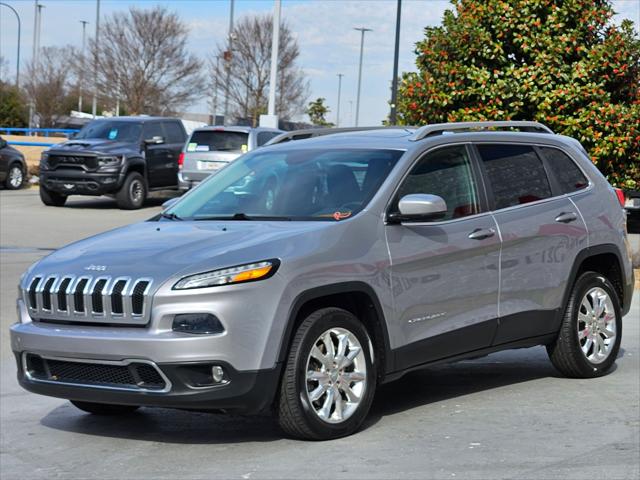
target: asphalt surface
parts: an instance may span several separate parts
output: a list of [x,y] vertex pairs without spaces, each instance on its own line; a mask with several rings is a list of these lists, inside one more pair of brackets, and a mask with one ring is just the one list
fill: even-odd
[[0,191],[0,434],[0,476],[3,480],[39,478],[146,478],[150,479],[233,478],[401,478],[484,479],[489,478],[640,479],[640,292],[636,292],[631,313],[624,318],[622,348],[615,370],[608,376],[591,380],[562,379],[552,367],[542,347],[504,352],[470,361],[413,373],[380,389],[365,429],[350,438],[320,443],[295,441],[284,438],[270,417],[240,417],[146,408],[132,415],[115,418],[99,418],[82,413],[65,401],[27,393],[18,387],[7,327],[15,321],[16,286],[21,273],[33,262],[55,249],[88,235],[147,218],[158,212],[163,197],[154,198],[146,208],[133,212],[119,211],[111,199],[73,198],[65,208],[45,207],[39,203],[37,188],[18,192]]

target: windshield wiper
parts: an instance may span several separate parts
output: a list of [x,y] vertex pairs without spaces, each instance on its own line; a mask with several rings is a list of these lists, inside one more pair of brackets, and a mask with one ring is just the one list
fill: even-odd
[[291,221],[291,218],[287,217],[277,216],[249,216],[244,213],[235,213],[234,215],[228,216],[210,216],[194,217],[193,220],[196,221],[201,221],[220,220],[224,221],[237,220],[243,221],[260,220],[274,220]]
[[181,217],[174,213],[169,213],[163,212],[159,215],[163,218],[170,220],[183,220]]

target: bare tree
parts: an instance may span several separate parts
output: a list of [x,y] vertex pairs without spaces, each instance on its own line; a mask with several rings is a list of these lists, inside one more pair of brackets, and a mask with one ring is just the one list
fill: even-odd
[[72,47],[66,47],[42,47],[39,54],[37,63],[30,62],[27,66],[24,85],[28,98],[34,102],[35,110],[39,118],[39,126],[43,128],[52,126],[56,117],[68,113],[69,84],[71,75],[69,67],[69,60],[75,53]]
[[147,10],[131,7],[127,13],[115,12],[102,25],[98,45],[93,38],[89,43],[91,52],[98,55],[98,82],[101,93],[114,99],[118,96],[129,114],[167,114],[203,96],[205,82],[201,72],[200,61],[193,55],[187,53],[187,28],[177,15],[160,6]]
[[[257,125],[260,115],[267,112],[270,70],[273,17],[269,14],[248,16],[241,19],[236,25],[233,32],[233,51],[225,59],[226,43],[218,46],[217,51],[210,63],[211,75],[214,81],[214,87],[218,106],[222,104],[228,86],[232,117],[250,119],[253,125]],[[299,47],[287,24],[283,22],[280,28],[278,72],[278,82],[276,96],[276,114],[282,118],[289,119],[297,114],[304,112],[304,106],[309,94],[309,84],[304,73],[296,64],[299,54]],[[227,69],[229,69],[229,84],[226,83]],[[221,61],[216,61],[217,56]]]

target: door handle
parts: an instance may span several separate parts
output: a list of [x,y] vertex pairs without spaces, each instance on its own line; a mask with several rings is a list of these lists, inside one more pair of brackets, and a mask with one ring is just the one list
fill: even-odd
[[493,228],[483,229],[478,228],[469,234],[467,238],[477,240],[482,240],[488,238],[489,238],[495,235],[495,231]]
[[564,223],[569,223],[574,221],[577,220],[577,214],[573,212],[564,212],[560,214],[555,218],[556,223],[557,222]]

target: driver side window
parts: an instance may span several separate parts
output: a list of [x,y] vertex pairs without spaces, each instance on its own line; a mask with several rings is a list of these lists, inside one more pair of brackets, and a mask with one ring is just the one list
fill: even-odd
[[394,203],[394,211],[397,211],[398,202],[403,196],[411,194],[429,194],[436,195],[445,200],[447,207],[447,214],[438,221],[465,217],[479,213],[480,209],[476,184],[473,174],[467,148],[463,145],[459,145],[437,149],[426,154],[413,168],[400,187]]

